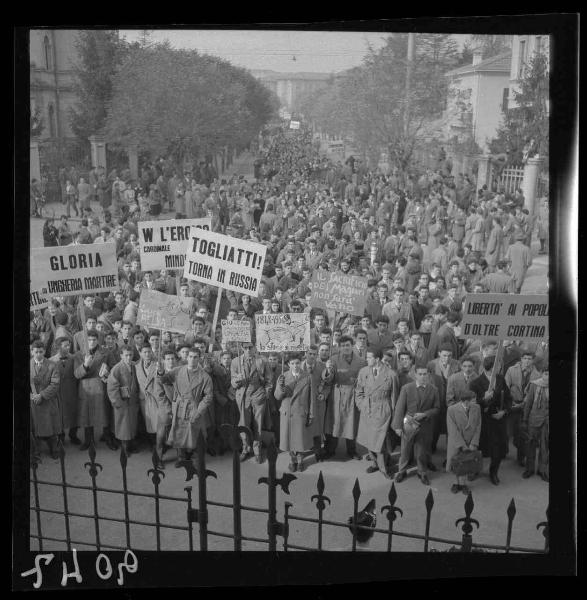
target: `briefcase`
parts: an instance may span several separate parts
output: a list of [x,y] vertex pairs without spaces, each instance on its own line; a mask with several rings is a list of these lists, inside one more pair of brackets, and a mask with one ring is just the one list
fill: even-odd
[[464,450],[452,457],[450,469],[455,475],[460,476],[479,473],[483,467],[483,459],[481,451],[477,450]]

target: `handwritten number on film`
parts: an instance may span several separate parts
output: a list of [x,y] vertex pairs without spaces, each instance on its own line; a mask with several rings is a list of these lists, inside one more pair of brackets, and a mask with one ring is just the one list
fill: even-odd
[[[27,571],[21,573],[21,577],[28,577],[36,574],[36,579],[33,583],[33,587],[37,589],[41,587],[43,582],[42,565],[46,566],[51,563],[55,555],[52,552],[47,554],[37,554],[35,558],[35,567]],[[124,571],[135,574],[138,570],[138,560],[135,554],[130,550],[126,550],[123,561],[117,565],[117,569],[118,575],[115,582],[121,587],[124,583]],[[79,566],[77,558],[77,551],[74,547],[72,556],[73,560],[73,571],[69,572],[65,561],[62,562],[62,573],[61,586],[66,587],[69,579],[75,579],[77,583],[82,583],[83,579]],[[99,553],[96,559],[95,566],[96,573],[101,580],[106,580],[112,577],[114,571],[109,557],[103,553]]]

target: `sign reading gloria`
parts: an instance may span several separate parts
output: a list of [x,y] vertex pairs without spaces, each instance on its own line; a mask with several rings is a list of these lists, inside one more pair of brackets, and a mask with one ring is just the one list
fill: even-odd
[[548,338],[548,325],[549,299],[547,295],[528,295],[494,294],[467,294],[463,309],[463,316],[460,326],[462,338],[504,339],[534,341],[542,341]]
[[193,229],[188,246],[184,268],[184,277],[193,280],[237,292],[257,297],[267,248],[263,245],[249,240],[243,240],[229,236],[201,229]]
[[247,318],[242,320],[221,320],[222,334],[222,342],[251,342],[251,323]]
[[86,244],[70,246],[38,248],[31,249],[30,265],[31,289],[39,292],[44,296],[67,296],[111,291],[119,287],[116,257],[116,244]]
[[184,267],[185,256],[190,235],[191,228],[211,229],[211,217],[197,219],[152,221],[144,221],[137,223],[140,245],[141,267],[144,270],[171,269],[180,269]]
[[180,297],[163,293],[149,289],[143,289],[141,292],[136,324],[149,328],[154,328],[162,330],[183,333],[191,330],[192,324],[190,314],[194,301],[194,297]]
[[277,313],[268,315],[260,314],[255,315],[256,329],[256,345],[259,352],[282,351],[305,351],[309,349],[310,343],[310,313]]
[[320,270],[315,270],[312,277],[312,293],[310,305],[315,308],[321,308],[332,311],[342,312],[353,315],[363,316],[365,310],[367,297],[367,280],[361,277],[345,275],[340,272],[332,272]]

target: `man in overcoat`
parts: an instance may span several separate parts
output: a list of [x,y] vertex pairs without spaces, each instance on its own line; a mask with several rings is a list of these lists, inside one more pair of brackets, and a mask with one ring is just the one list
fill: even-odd
[[[477,450],[481,431],[481,409],[474,401],[475,393],[470,390],[464,390],[458,394],[455,402],[448,407],[446,416],[447,430],[447,446],[446,471],[451,473],[451,464],[453,457],[463,450]],[[470,493],[468,487],[464,482],[464,476],[457,476],[457,482],[450,488],[453,493],[462,492],[466,494]]]
[[525,458],[526,438],[521,428],[525,396],[530,382],[540,378],[540,372],[533,366],[534,354],[528,350],[523,350],[520,361],[509,367],[505,374],[505,382],[510,392],[512,400],[512,408],[507,422],[508,428],[508,436],[512,436],[514,444],[517,450],[517,461],[520,466],[525,466]]
[[126,345],[120,352],[121,360],[113,367],[108,376],[107,383],[107,391],[109,399],[114,409],[114,430],[116,438],[121,441],[126,453],[130,454],[129,443],[136,437],[139,407],[139,386],[136,375],[136,366],[132,361],[132,349]]
[[98,332],[92,330],[87,332],[88,344],[88,351],[85,353],[81,351],[76,353],[74,357],[74,375],[78,381],[78,395],[79,399],[78,412],[78,426],[84,428],[85,436],[84,443],[80,446],[80,450],[87,450],[96,430],[106,433],[106,442],[109,448],[115,450],[119,447],[114,443],[110,429],[111,409],[107,400],[105,385],[109,371],[113,367],[111,354],[98,346]]
[[224,453],[223,438],[219,429],[222,424],[238,425],[239,413],[235,397],[235,391],[231,384],[231,376],[230,367],[232,359],[232,353],[227,350],[220,353],[219,362],[211,362],[210,367],[214,390],[215,432],[217,443],[217,450],[220,455]]
[[158,370],[163,385],[173,385],[177,397],[172,407],[172,421],[167,442],[170,446],[179,449],[181,458],[189,461],[196,446],[201,431],[205,440],[209,423],[208,411],[213,407],[213,386],[211,377],[199,366],[200,354],[199,349],[191,348],[188,353],[187,364],[176,368],[163,374],[163,369]]
[[470,384],[470,389],[476,393],[477,401],[482,410],[482,426],[480,440],[480,447],[484,457],[490,457],[489,475],[491,482],[495,485],[499,485],[498,471],[501,461],[508,454],[507,417],[511,410],[511,395],[502,375],[496,373],[494,387],[490,390],[490,384],[493,366],[495,362],[495,356],[488,356],[484,358],[481,374]]
[[32,344],[32,357],[30,361],[30,400],[32,432],[35,439],[45,439],[48,445],[51,458],[55,459],[59,457],[57,450],[58,437],[62,430],[59,406],[59,370],[54,362],[45,358],[45,347],[43,341],[37,340]]
[[518,233],[515,239],[515,243],[508,248],[505,259],[510,263],[510,272],[514,281],[515,289],[516,293],[520,293],[526,275],[527,269],[532,265],[532,254],[530,248],[524,244],[525,236],[523,233]]
[[452,374],[447,378],[446,395],[446,403],[447,407],[458,401],[458,397],[462,397],[463,392],[469,390],[469,385],[477,376],[473,359],[465,356],[461,361],[460,366],[460,371]]
[[404,385],[401,389],[392,420],[392,427],[401,440],[400,458],[396,480],[399,484],[407,477],[406,473],[413,448],[417,465],[418,475],[423,484],[429,485],[427,471],[430,460],[430,446],[433,434],[434,418],[438,413],[440,407],[438,389],[429,383],[429,374],[426,366],[418,366],[415,370],[416,381]]
[[78,381],[75,377],[74,372],[74,356],[70,354],[71,346],[71,340],[67,337],[58,337],[55,343],[59,351],[49,359],[56,364],[60,375],[59,392],[59,404],[63,430],[63,434],[68,431],[71,443],[80,446],[81,442],[77,436],[78,424]]
[[549,481],[549,380],[548,366],[543,372],[541,377],[531,381],[526,393],[523,417],[523,427],[528,432],[527,458],[526,469],[523,475],[524,479],[530,477],[535,471],[536,448],[538,447],[538,473],[544,481]]
[[[233,359],[231,363],[231,383],[236,392],[236,400],[240,413],[239,426],[249,427],[253,435],[252,450],[258,463],[262,463],[261,448],[261,433],[263,429],[271,426],[267,409],[267,399],[272,387],[272,375],[265,360],[255,356],[255,350],[252,343],[243,343],[243,355]],[[251,448],[245,432],[240,434],[243,444],[241,455],[241,461],[246,460],[251,454]]]
[[399,394],[399,384],[397,376],[390,367],[381,361],[381,351],[377,349],[373,350],[369,349],[367,353],[367,365],[359,371],[356,388],[355,401],[360,413],[357,441],[368,449],[372,464],[367,469],[368,474],[380,470],[387,478],[391,478],[386,465],[386,452],[389,446],[387,440],[394,406]]
[[157,449],[158,456],[162,456],[165,439],[165,430],[159,427],[159,409],[157,397],[157,391],[155,388],[155,379],[157,375],[158,364],[154,356],[152,348],[149,343],[144,343],[140,351],[140,359],[134,363],[136,375],[139,387],[139,405],[141,414],[144,421],[147,434]]
[[355,386],[359,371],[366,365],[366,361],[358,357],[353,351],[353,339],[348,336],[342,336],[339,341],[340,352],[334,356],[326,364],[329,374],[333,372],[333,381],[332,401],[328,403],[327,412],[325,422],[326,448],[325,459],[334,456],[338,442],[339,437],[345,438],[347,457],[360,460],[361,456],[357,453],[355,442],[359,419],[359,412],[354,402]]
[[304,467],[303,462],[304,453],[312,449],[314,442],[313,436],[314,432],[313,422],[315,415],[315,394],[312,389],[313,385],[313,378],[311,374],[301,369],[302,357],[300,353],[292,353],[288,358],[289,370],[278,377],[275,393],[275,398],[280,404],[280,449],[290,453],[289,471],[303,471]]
[[[161,379],[160,373],[164,375],[173,371],[176,367],[176,352],[172,349],[167,349],[162,352],[163,363],[161,371],[158,369],[157,374],[154,380],[154,393],[157,399],[158,413],[158,425],[157,427],[158,435],[163,431],[163,441],[160,466],[163,466],[163,456],[168,446],[166,444],[172,420],[172,406],[176,399],[175,386],[173,382],[163,383]],[[178,459],[180,458],[178,449]]]

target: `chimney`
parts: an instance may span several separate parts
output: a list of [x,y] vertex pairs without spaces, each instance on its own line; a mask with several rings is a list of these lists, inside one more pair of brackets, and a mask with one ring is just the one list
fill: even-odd
[[474,50],[473,55],[472,65],[474,66],[478,64],[482,61],[483,57],[482,56],[482,49],[478,48]]

